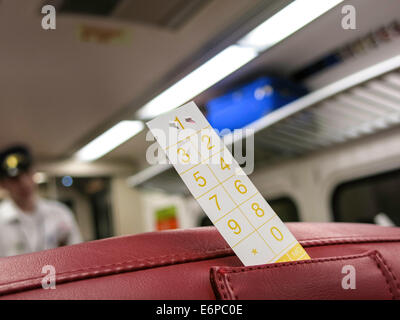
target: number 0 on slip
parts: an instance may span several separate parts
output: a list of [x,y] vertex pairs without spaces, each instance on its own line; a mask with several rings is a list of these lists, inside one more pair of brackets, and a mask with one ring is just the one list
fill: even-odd
[[193,101],[183,106],[149,121],[147,125],[154,136],[195,199],[245,266],[264,264],[268,263],[311,259],[307,253],[261,195],[233,157],[220,138],[197,107]]

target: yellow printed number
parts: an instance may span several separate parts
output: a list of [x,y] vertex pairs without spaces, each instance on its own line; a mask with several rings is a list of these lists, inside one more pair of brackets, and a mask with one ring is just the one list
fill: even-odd
[[209,200],[214,199],[215,199],[216,205],[219,211],[220,210],[221,210],[220,206],[218,202],[217,195],[215,194],[213,195],[210,197],[209,196]]
[[264,216],[264,212],[265,213],[263,209],[262,209],[258,203],[254,202],[251,206],[257,216],[260,217]]
[[214,147],[215,147],[215,145],[211,145],[211,140],[210,136],[206,135],[203,135],[201,139],[204,143],[206,139],[207,143],[207,149],[210,150]]
[[188,153],[182,148],[178,148],[177,151],[178,155],[182,155],[181,160],[182,162],[187,163],[190,161],[190,157]]
[[230,166],[228,164],[227,165],[225,161],[222,157],[220,158],[221,162],[221,168],[222,170],[229,169],[230,171]]
[[[199,171],[198,171],[193,174],[193,175],[196,181],[200,187],[204,187],[206,184],[206,179],[203,177],[199,175]],[[199,181],[202,181],[202,183],[199,183]]]
[[270,231],[274,238],[278,241],[282,241],[284,237],[283,236],[280,230],[276,227],[272,227],[270,230]]
[[184,129],[184,127],[178,117],[177,117],[173,120],[177,122],[178,122],[181,128]]
[[239,192],[239,193],[244,194],[248,191],[247,190],[246,186],[243,185],[240,180],[236,180],[234,183],[235,187]]
[[229,219],[227,223],[229,228],[236,234],[239,234],[241,232],[241,228],[239,224],[233,219]]

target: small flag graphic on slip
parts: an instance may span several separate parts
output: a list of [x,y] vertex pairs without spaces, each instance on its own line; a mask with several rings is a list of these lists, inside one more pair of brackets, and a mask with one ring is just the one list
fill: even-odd
[[190,117],[186,118],[185,119],[186,122],[195,124],[196,122]]

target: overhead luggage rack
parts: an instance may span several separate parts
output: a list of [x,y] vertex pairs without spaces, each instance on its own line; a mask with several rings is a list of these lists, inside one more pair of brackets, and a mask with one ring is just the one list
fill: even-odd
[[[377,132],[400,125],[400,55],[361,71],[309,94],[269,114],[250,124],[246,128],[254,130],[255,156],[255,168],[276,161],[301,155],[333,146],[364,136],[371,135]],[[167,191],[172,190],[178,193],[186,193],[187,189],[173,169],[171,165],[156,165],[145,169],[129,178],[127,183],[132,187],[155,188]],[[233,135],[224,136],[224,140],[227,145],[232,145],[238,137]]]

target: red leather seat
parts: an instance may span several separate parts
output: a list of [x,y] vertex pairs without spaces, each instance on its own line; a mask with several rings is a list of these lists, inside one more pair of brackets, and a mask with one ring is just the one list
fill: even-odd
[[[296,262],[278,263],[244,268],[214,227],[157,232],[95,241],[36,253],[0,259],[0,298],[5,299],[213,299],[217,298],[226,299],[400,299],[400,229],[361,224],[321,223],[287,223],[289,228],[311,256],[312,260]],[[44,265],[53,265],[56,271],[56,290],[43,289],[41,283],[44,276],[41,272]],[[344,289],[342,285],[347,265],[354,267],[356,288]]]

